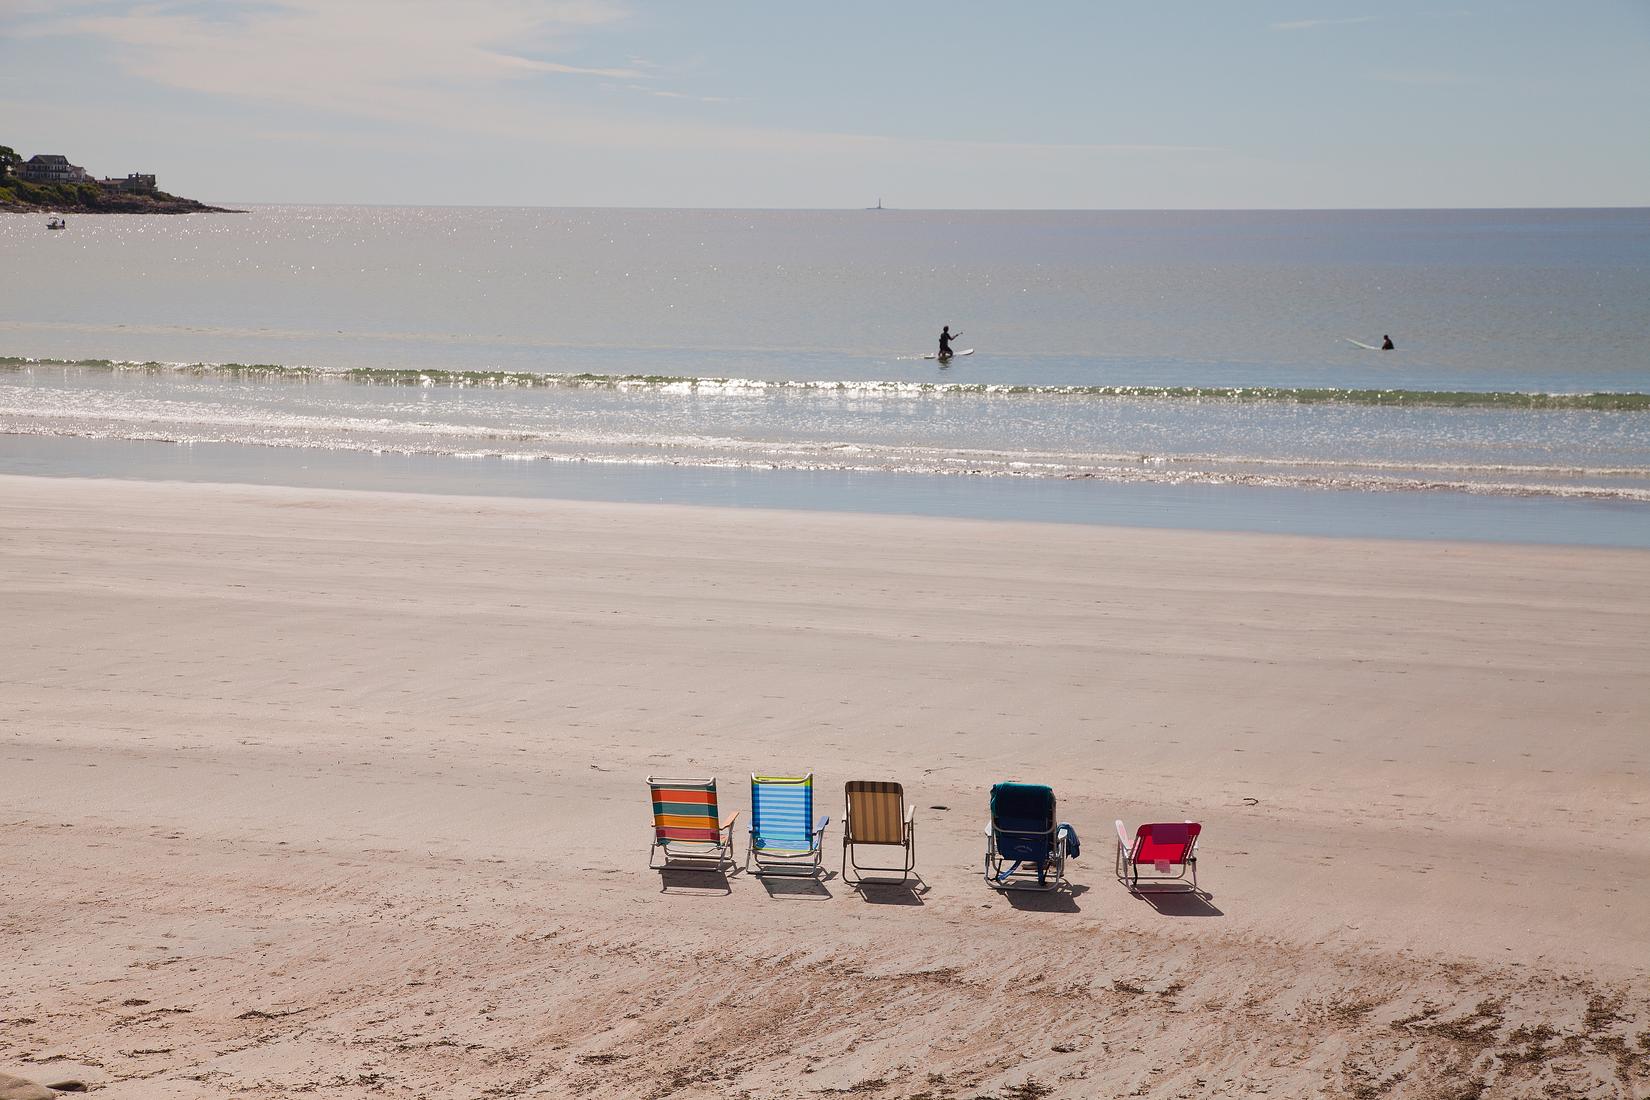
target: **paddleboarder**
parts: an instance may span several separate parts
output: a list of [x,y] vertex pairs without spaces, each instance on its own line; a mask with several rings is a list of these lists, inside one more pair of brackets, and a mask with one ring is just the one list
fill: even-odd
[[938,357],[943,360],[948,359],[954,354],[950,342],[957,336],[961,336],[960,332],[956,334],[951,333],[948,325],[945,325],[939,337],[939,344]]

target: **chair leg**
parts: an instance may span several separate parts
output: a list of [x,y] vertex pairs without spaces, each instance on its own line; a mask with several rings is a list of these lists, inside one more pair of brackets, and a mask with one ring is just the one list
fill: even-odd
[[[907,884],[914,874],[915,862],[914,840],[901,845],[903,859],[900,867],[876,865],[861,867],[850,853],[851,844],[844,843],[842,877],[845,884],[856,887],[872,882],[876,885],[893,885],[894,881],[886,878],[868,879],[866,873],[889,874],[897,870],[902,874],[898,884]],[[990,875],[989,851],[986,874]]]

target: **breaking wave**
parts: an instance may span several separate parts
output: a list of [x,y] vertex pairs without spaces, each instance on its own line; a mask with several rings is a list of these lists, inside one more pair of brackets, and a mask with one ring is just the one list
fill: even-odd
[[794,391],[897,398],[1012,397],[1016,396],[1206,401],[1214,402],[1451,408],[1650,412],[1650,392],[1546,392],[1251,386],[1060,385],[879,380],[776,380],[636,374],[542,373],[521,371],[363,368],[343,369],[272,364],[146,362],[98,359],[67,360],[0,356],[0,370],[50,367],[298,382],[421,387],[574,388],[647,391],[701,395],[760,395]]

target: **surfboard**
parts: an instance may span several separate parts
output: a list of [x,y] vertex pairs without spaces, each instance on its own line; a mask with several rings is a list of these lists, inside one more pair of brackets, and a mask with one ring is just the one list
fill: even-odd
[[[973,348],[954,351],[948,358],[952,358],[971,355],[975,352]],[[936,353],[931,353],[921,357],[926,360],[935,360],[941,357]]]
[[1381,350],[1379,347],[1365,343],[1352,338],[1343,338],[1349,343],[1366,350]]

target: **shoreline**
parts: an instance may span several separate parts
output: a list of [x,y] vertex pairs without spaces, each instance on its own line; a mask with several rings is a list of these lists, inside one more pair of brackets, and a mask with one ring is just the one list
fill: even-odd
[[[766,523],[847,523],[978,526],[984,531],[1011,530],[1031,540],[1041,531],[1091,532],[1095,537],[1238,540],[1322,543],[1327,546],[1359,546],[1372,551],[1386,545],[1442,548],[1447,551],[1471,552],[1480,549],[1553,554],[1646,554],[1650,547],[1625,546],[1435,538],[1426,539],[1213,528],[1159,527],[1079,521],[1064,522],[964,515],[844,510],[803,506],[731,505],[675,501],[520,495],[413,488],[360,488],[349,486],[110,476],[62,472],[24,473],[0,470],[0,491],[9,484],[63,483],[96,492],[121,493],[122,487],[180,494],[243,495],[250,501],[265,493],[274,498],[404,503],[413,508],[470,510],[477,509],[518,508],[529,514],[562,509],[645,513],[652,510],[686,514],[704,513],[734,522],[743,515]],[[463,456],[438,456],[468,462]]]
[[[0,693],[0,766],[16,779],[0,842],[20,887],[0,982],[0,1016],[32,1020],[0,1032],[0,1065],[112,1083],[134,1097],[292,1091],[312,1085],[363,1098],[386,1086],[455,1098],[479,1092],[800,1096],[848,1089],[889,1097],[966,1097],[1038,1083],[1057,1096],[1222,1092],[1347,1093],[1402,1077],[1405,1088],[1526,1096],[1588,1080],[1619,1096],[1650,1081],[1650,1007],[1636,931],[1650,922],[1650,865],[1636,839],[1650,820],[1649,554],[1644,551],[1321,538],[679,506],[0,476],[0,584],[18,639]],[[923,892],[861,897],[830,876],[814,892],[733,875],[724,894],[689,891],[646,870],[648,772],[716,773],[729,809],[747,809],[746,772],[814,769],[823,811],[837,817],[844,779],[898,778],[917,810]],[[1085,843],[1069,895],[1005,900],[979,882],[979,827],[990,782],[1050,780]],[[1204,898],[1143,902],[1111,880],[1111,821],[1202,820]],[[1000,1020],[1017,1019],[1038,1038],[1004,1056]]]
[[1546,546],[1577,545],[1650,549],[1650,511],[1639,502],[1553,495],[1531,496],[1470,493],[1438,489],[1394,491],[1070,478],[1026,478],[825,469],[794,469],[666,462],[648,463],[508,458],[496,455],[418,454],[224,443],[0,434],[0,474],[202,484],[276,485],[499,499],[602,500],[872,515],[972,518],[1062,525],[1240,532]]

